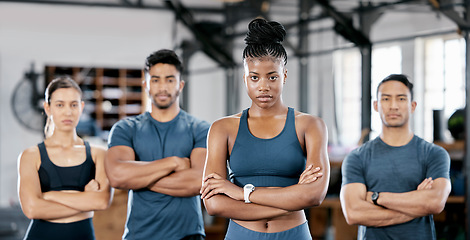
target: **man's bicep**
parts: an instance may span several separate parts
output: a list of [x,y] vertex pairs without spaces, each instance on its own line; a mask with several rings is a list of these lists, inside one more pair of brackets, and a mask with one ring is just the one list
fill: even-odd
[[437,191],[438,192],[438,196],[445,201],[446,201],[448,196],[449,196],[451,189],[451,183],[449,179],[445,178],[438,178],[433,180],[432,189]]
[[349,224],[363,224],[364,216],[364,212],[363,212],[365,204],[367,204],[365,200],[367,193],[366,186],[361,183],[349,183],[341,187],[340,196],[340,201],[344,217]]
[[340,195],[341,201],[347,204],[348,205],[357,203],[359,201],[365,201],[367,192],[367,189],[365,185],[361,183],[350,183],[341,187]]
[[202,170],[204,167],[206,157],[207,149],[205,148],[194,148],[191,153],[190,158],[191,164],[191,168],[198,168]]
[[105,164],[106,169],[114,170],[112,169],[117,166],[121,161],[135,161],[135,153],[133,149],[127,146],[121,146],[114,146],[108,149],[106,153]]
[[195,149],[200,148],[206,148],[208,131],[209,131],[210,125],[209,123],[202,121],[204,122],[199,123],[199,125],[192,131],[195,131],[194,136],[194,147]]
[[426,177],[431,177],[434,179],[442,178],[446,178],[449,179],[450,177],[450,159],[449,155],[445,149],[439,147],[435,147],[431,152],[428,158],[426,169]]
[[341,168],[342,176],[342,186],[353,183],[360,183],[365,186],[366,181],[365,179],[362,161],[360,156],[358,152],[354,151],[349,154],[346,157],[343,161]]

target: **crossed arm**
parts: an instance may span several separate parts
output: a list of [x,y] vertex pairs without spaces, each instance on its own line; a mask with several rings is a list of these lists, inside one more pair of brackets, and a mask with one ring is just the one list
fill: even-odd
[[451,188],[449,179],[439,178],[434,180],[427,178],[418,186],[416,190],[408,192],[400,193],[381,192],[377,203],[382,206],[375,205],[371,200],[372,193],[367,191],[366,186],[361,183],[351,183],[342,187],[340,194],[341,205],[345,217],[348,224],[358,224],[368,226],[379,227],[399,224],[407,222],[415,218],[439,213],[443,210]]
[[307,153],[307,166],[300,178],[298,184],[292,186],[281,188],[257,188],[250,196],[251,205],[243,203],[243,189],[235,185],[226,179],[226,161],[228,154],[229,144],[229,132],[232,128],[231,119],[222,119],[215,122],[211,128],[208,137],[208,152],[204,174],[203,185],[201,189],[201,197],[203,198],[206,209],[210,215],[216,215],[239,220],[259,220],[277,217],[295,211],[314,206],[319,205],[325,197],[329,179],[329,165],[326,150],[326,128],[322,121],[313,121],[310,126],[305,132],[305,149]]
[[33,219],[54,220],[74,216],[78,214],[95,210],[102,210],[107,208],[111,201],[111,190],[104,171],[104,149],[92,148],[92,155],[95,160],[96,172],[95,179],[91,180],[86,186],[84,192],[72,191],[53,191],[42,193],[38,174],[38,170],[40,155],[36,146],[26,150],[19,156],[18,163],[18,189],[21,206],[24,213],[28,218]]
[[205,157],[205,148],[197,148],[193,149],[190,158],[182,158],[174,156],[161,159],[157,161],[135,161],[135,153],[132,148],[125,146],[114,146],[109,148],[106,155],[105,166],[112,187],[127,189],[138,189],[147,188],[153,191],[178,197],[185,197],[198,195],[201,184],[200,180],[202,176],[203,161]]
[[206,148],[196,148],[192,150],[190,157],[190,168],[175,172],[162,178],[153,184],[152,183],[149,187],[150,190],[177,197],[187,197],[199,195],[199,191],[201,187],[201,180],[204,166],[204,162],[206,155]]

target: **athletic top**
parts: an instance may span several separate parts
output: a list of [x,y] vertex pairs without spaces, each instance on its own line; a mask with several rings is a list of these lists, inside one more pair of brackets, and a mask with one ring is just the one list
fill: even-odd
[[92,158],[89,143],[85,141],[86,157],[85,161],[79,165],[63,167],[55,165],[50,159],[47,152],[44,142],[38,144],[39,152],[40,150],[41,164],[38,171],[42,192],[68,190],[84,191],[84,187],[93,179],[95,178],[95,164]]
[[[125,118],[116,123],[111,130],[108,141],[108,147],[119,146],[127,146],[132,148],[135,153],[136,161],[158,161],[164,158],[173,156],[189,158],[194,148],[206,148],[206,139],[210,124],[198,119],[182,110],[181,109],[177,116],[169,122],[160,122],[154,119],[149,112],[136,116]],[[190,235],[205,235],[200,196],[184,197],[175,197],[144,188],[140,189],[129,190],[126,227],[122,239],[129,240],[152,239],[179,240]]]
[[[416,190],[418,186],[425,178],[432,177],[432,179],[443,178],[449,179],[450,163],[450,159],[448,153],[442,148],[426,141],[416,136],[406,145],[397,147],[388,145],[378,137],[366,143],[360,147],[352,151],[344,160],[342,166],[342,186],[352,183],[361,183],[365,185],[368,191],[401,193]],[[398,239],[402,240],[409,239],[436,239],[434,223],[432,215],[416,218],[406,223],[381,227],[373,227],[359,226],[357,239]]]
[[263,139],[255,137],[249,130],[248,125],[248,108],[243,111],[241,116],[237,135],[229,160],[229,176],[232,182],[241,187],[249,183],[261,187],[284,187],[297,184],[300,176],[305,168],[306,160],[306,156],[301,147],[296,133],[295,124],[295,116],[294,109],[288,107],[288,111],[284,127],[280,134],[270,139]]

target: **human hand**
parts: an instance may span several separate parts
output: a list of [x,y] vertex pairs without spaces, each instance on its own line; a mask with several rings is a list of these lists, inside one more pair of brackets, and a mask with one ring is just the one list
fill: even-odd
[[84,189],[85,192],[99,191],[100,187],[99,183],[95,179],[91,179],[89,183],[88,182]]
[[235,200],[243,200],[244,198],[243,188],[237,186],[226,179],[221,177],[218,173],[212,173],[208,175],[203,179],[202,187],[200,193],[202,199],[208,199],[213,196],[219,194],[224,194],[231,198]]
[[174,171],[179,171],[187,169],[191,168],[190,167],[190,159],[188,158],[183,158],[175,156],[173,157],[172,158],[175,163],[176,163],[176,167]]
[[417,189],[418,191],[421,190],[431,189],[432,187],[433,181],[431,177],[425,179],[418,185]]
[[323,173],[319,171],[321,170],[320,167],[313,168],[313,165],[309,165],[303,172],[300,177],[299,180],[298,184],[306,184],[314,182],[319,178],[323,176]]

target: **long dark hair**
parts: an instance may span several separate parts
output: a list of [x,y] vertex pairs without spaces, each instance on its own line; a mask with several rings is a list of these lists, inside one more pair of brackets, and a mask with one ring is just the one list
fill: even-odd
[[[82,91],[78,84],[71,78],[67,76],[62,76],[52,80],[48,85],[45,91],[45,102],[50,105],[50,100],[52,95],[56,90],[64,88],[72,88],[78,91],[79,92],[81,98],[82,96]],[[49,137],[52,133],[53,129],[53,123],[51,120],[50,116],[48,116],[44,130],[45,138]]]
[[277,58],[281,58],[286,66],[287,63],[287,54],[285,49],[281,44],[284,40],[286,35],[286,31],[284,27],[279,23],[275,21],[267,21],[263,19],[258,18],[251,21],[248,26],[248,31],[245,39],[246,46],[243,52],[243,59],[247,58],[271,56]]

